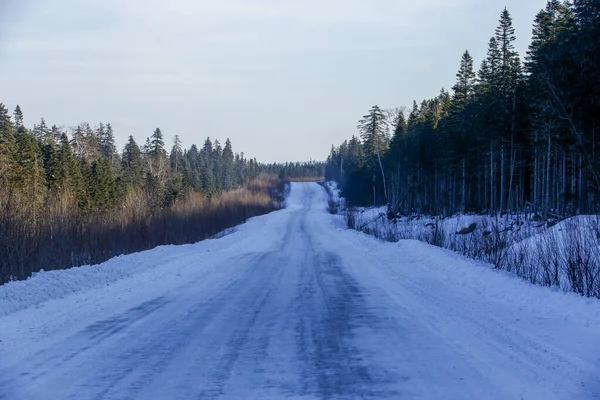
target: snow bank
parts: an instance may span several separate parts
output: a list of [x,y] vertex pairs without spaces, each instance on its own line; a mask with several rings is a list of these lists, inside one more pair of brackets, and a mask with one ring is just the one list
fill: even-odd
[[[389,220],[386,207],[376,208],[356,208],[345,211],[344,216],[348,226],[386,241],[395,242],[406,239],[413,239],[454,251],[471,258],[491,264],[497,269],[502,269],[518,276],[534,284],[559,288],[566,291],[572,291],[588,297],[600,297],[600,216],[578,216],[567,219],[550,227],[538,221],[531,215],[505,215],[501,216],[469,215],[457,215],[446,218],[416,215]],[[467,228],[474,224],[475,228],[471,233]],[[461,231],[470,233],[459,235]]]
[[52,299],[65,297],[75,293],[115,282],[155,267],[159,265],[172,256],[171,250],[172,246],[161,246],[152,250],[128,255],[119,256],[100,264],[76,267],[65,270],[47,271],[42,271],[23,281],[13,281],[0,286],[0,316],[8,314],[43,302]]
[[[103,287],[142,274],[147,274],[166,277],[176,275],[179,268],[185,268],[190,264],[187,260],[202,259],[202,254],[218,251],[230,251],[235,253],[235,247],[242,239],[250,238],[252,243],[259,249],[266,245],[261,242],[262,236],[256,233],[263,229],[266,224],[274,224],[277,220],[271,221],[262,216],[249,219],[246,223],[222,232],[213,238],[193,244],[175,246],[175,245],[160,246],[150,250],[115,257],[101,264],[76,267],[64,270],[44,271],[35,274],[26,280],[9,282],[0,286],[0,316],[16,312],[42,303],[53,299],[64,298],[77,293]],[[281,231],[283,227],[274,227]]]

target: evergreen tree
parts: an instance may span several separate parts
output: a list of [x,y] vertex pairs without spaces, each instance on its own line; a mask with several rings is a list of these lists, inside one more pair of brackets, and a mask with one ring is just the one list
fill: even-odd
[[220,181],[222,182],[222,186],[224,190],[229,190],[236,186],[235,177],[235,166],[234,153],[233,153],[231,141],[227,139],[224,146],[222,153],[222,165]]
[[472,113],[472,99],[475,93],[475,73],[473,69],[473,59],[466,50],[462,57],[459,70],[456,75],[457,81],[453,88],[453,95],[449,114],[443,126],[445,132],[441,139],[441,146],[440,153],[441,159],[448,167],[453,169],[456,176],[460,176],[461,192],[460,208],[462,212],[466,210],[469,192],[467,178],[473,174],[468,168],[477,161],[473,159],[473,151],[475,150],[473,138],[471,134],[473,126]]
[[388,124],[382,111],[376,104],[359,122],[358,128],[363,143],[364,153],[367,158],[367,162],[374,164],[378,162],[378,156],[386,149],[388,140]]
[[121,161],[122,173],[122,180],[125,186],[132,189],[136,189],[141,187],[143,179],[143,168],[141,152],[139,147],[132,136],[130,135],[124,148]]
[[91,204],[94,209],[103,210],[109,209],[111,207],[115,204],[117,193],[116,186],[116,182],[112,173],[112,169],[108,161],[104,158],[100,158],[91,164],[91,175],[90,184],[88,188],[90,195]]
[[149,151],[151,156],[157,156],[165,154],[163,134],[159,128],[156,128],[151,138]]
[[72,149],[66,133],[62,133],[60,141],[60,148],[58,152],[58,161],[57,186],[63,191],[61,192],[81,197],[83,188],[82,187],[82,176],[76,159],[73,155]]
[[45,180],[48,190],[55,195],[57,195],[59,191],[60,187],[59,168],[59,162],[58,153],[56,147],[55,142],[51,140],[41,145],[43,163],[45,172]]
[[[378,165],[380,171],[383,184],[383,195],[387,198],[387,193],[385,175],[382,162],[382,154],[388,149],[388,124],[384,115],[379,107],[376,104],[359,122],[358,128],[363,142],[364,153],[367,163],[373,174],[373,185],[375,190],[375,176]],[[373,195],[375,199],[379,193],[374,190]]]
[[183,165],[183,150],[181,141],[179,135],[175,135],[173,142],[173,147],[170,153],[170,157],[171,167],[172,170],[177,173],[182,171]]
[[0,102],[0,188],[8,188],[13,170],[15,167],[14,163],[15,151],[14,127],[8,113],[8,109]]
[[109,123],[105,126],[101,123],[97,130],[97,134],[99,139],[100,147],[100,152],[103,157],[107,159],[112,166],[116,165],[118,161],[116,156],[116,152],[117,152],[115,143],[114,134],[111,124]]
[[213,146],[210,138],[207,138],[205,142],[203,147],[200,152],[200,165],[201,173],[202,189],[206,194],[211,195],[215,193],[216,189],[216,185],[213,166]]
[[515,31],[509,11],[505,8],[501,14],[498,26],[495,31],[495,38],[499,45],[499,49],[501,54],[501,67],[503,75],[508,76],[510,75],[512,66],[512,60],[515,56],[514,45],[514,41],[516,40]]
[[47,144],[53,141],[52,131],[49,129],[46,123],[44,118],[42,118],[39,125],[34,125],[33,132],[38,141],[39,141],[44,144]]
[[398,136],[399,135],[401,136],[407,132],[407,122],[404,114],[404,110],[403,109],[399,109],[395,118],[394,123],[394,136]]
[[52,125],[51,129],[50,130],[50,136],[54,144],[58,144],[60,141],[62,134],[62,133],[59,128],[55,125]]
[[15,108],[13,115],[14,117],[14,123],[15,127],[17,130],[24,127],[23,126],[24,118],[23,113],[19,105],[18,104]]
[[33,218],[36,219],[40,216],[39,212],[42,207],[46,189],[45,173],[43,164],[43,160],[38,142],[34,134],[30,132],[25,132],[16,134],[15,164],[14,181],[14,187],[19,189],[26,194],[33,213]]
[[467,104],[474,91],[475,78],[476,76],[473,67],[473,59],[467,49],[464,53],[461,60],[460,68],[456,75],[457,81],[452,89],[454,93],[452,101],[452,105],[457,105],[462,108]]
[[482,94],[492,94],[497,93],[500,84],[499,80],[500,66],[502,62],[502,56],[497,39],[493,37],[489,40],[487,53],[485,58],[478,73],[479,92]]
[[189,165],[188,179],[191,186],[194,190],[202,190],[202,184],[201,163],[200,152],[195,144],[190,147],[185,156],[185,157]]
[[85,133],[81,125],[73,129],[72,130],[71,148],[72,148],[74,155],[80,159],[84,157],[86,145],[85,144]]
[[213,144],[212,160],[213,172],[213,177],[215,184],[216,191],[223,189],[223,182],[220,180],[222,172],[222,148],[219,141],[215,140]]

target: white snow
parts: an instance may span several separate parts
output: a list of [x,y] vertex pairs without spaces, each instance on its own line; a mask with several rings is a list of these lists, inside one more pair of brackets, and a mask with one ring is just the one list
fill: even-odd
[[164,246],[146,252],[118,257],[100,265],[43,273],[24,282],[12,282],[0,287],[0,399],[124,398],[153,399],[176,398],[311,399],[392,398],[433,399],[600,399],[600,301],[532,285],[452,252],[412,240],[388,243],[355,231],[343,229],[339,218],[326,213],[328,197],[320,185],[293,183],[287,209],[250,220],[225,237],[184,246]]
[[[533,220],[531,215],[510,215],[498,216],[461,214],[444,218],[419,215],[398,218],[396,222],[388,220],[385,207],[358,207],[344,212],[340,218],[346,218],[345,213],[353,213],[356,229],[384,240],[395,241],[406,239],[415,239],[447,249],[453,250],[470,257],[492,263],[504,270],[511,271],[530,282],[547,286],[557,286],[564,291],[575,291],[591,297],[597,297],[600,293],[600,220],[598,216],[582,215],[568,218],[548,228],[545,224]],[[456,233],[474,223],[477,227],[472,234],[460,235]],[[583,289],[575,287],[573,283],[583,285]]]
[[341,195],[341,191],[339,187],[339,184],[335,181],[325,181],[324,184],[327,190],[331,197],[331,200],[337,204],[340,209],[344,209],[345,207],[345,200]]

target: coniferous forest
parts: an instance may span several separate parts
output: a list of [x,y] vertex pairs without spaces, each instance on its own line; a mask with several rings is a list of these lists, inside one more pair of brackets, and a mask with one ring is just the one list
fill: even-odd
[[178,244],[198,241],[252,217],[282,207],[285,181],[315,179],[324,175],[324,163],[262,164],[239,153],[234,153],[231,142],[206,139],[200,148],[194,144],[185,150],[176,134],[169,149],[161,130],[157,128],[141,147],[130,135],[122,151],[118,152],[111,124],[101,123],[93,128],[86,123],[66,131],[55,126],[48,126],[44,119],[30,129],[24,126],[24,113],[18,105],[11,114],[5,105],[0,103],[0,284],[12,279],[22,279],[41,269],[49,270],[100,262],[117,255],[143,250],[163,244]]
[[516,35],[510,13],[506,9],[501,12],[499,22],[487,44],[487,55],[476,71],[468,50],[457,61],[458,71],[451,91],[443,90],[434,98],[413,103],[410,109],[383,110],[375,105],[358,124],[359,135],[331,149],[326,165],[326,176],[339,182],[344,196],[354,205],[387,204],[396,215],[421,214],[448,215],[460,212],[532,212],[544,217],[600,212],[600,0],[577,0],[573,2],[550,0],[534,19],[532,41],[525,55],[519,55],[514,46]]

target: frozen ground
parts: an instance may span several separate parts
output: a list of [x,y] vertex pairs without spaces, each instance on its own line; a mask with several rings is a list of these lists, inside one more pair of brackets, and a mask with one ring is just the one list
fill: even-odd
[[253,219],[225,237],[186,246],[168,246],[111,260],[99,266],[41,274],[30,280],[0,286],[0,400],[53,399],[402,399],[600,399],[600,301],[537,287],[450,252],[415,241],[385,243],[360,233],[344,229],[339,219],[326,213],[327,195],[317,183],[293,184],[287,209]]

